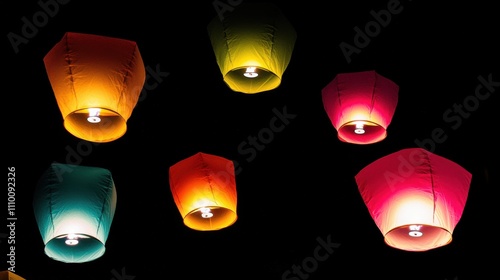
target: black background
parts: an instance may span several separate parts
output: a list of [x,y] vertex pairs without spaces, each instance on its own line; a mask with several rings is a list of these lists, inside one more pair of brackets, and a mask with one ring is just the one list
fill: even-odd
[[[274,1],[297,30],[297,39],[291,61],[283,76],[282,84],[276,90],[250,95],[231,91],[223,82],[207,33],[207,23],[218,14],[213,1],[61,1],[49,16],[37,1],[8,1],[3,4],[4,64],[4,145],[7,166],[16,168],[16,188],[15,269],[17,274],[30,280],[113,279],[282,279],[286,271],[312,257],[319,238],[341,244],[309,273],[307,279],[486,279],[497,274],[498,237],[495,231],[498,220],[498,168],[497,107],[500,88],[498,10],[492,2],[481,1],[440,3],[408,0],[399,2],[400,12],[392,15],[388,24],[375,31],[369,42],[347,61],[339,45],[343,42],[354,46],[355,27],[362,29],[375,22],[371,11],[379,12],[397,1]],[[353,176],[368,164],[385,155],[409,147],[423,147],[459,164],[474,175],[464,213],[449,245],[426,252],[412,253],[388,247],[368,212],[357,190]],[[97,145],[75,138],[66,131],[43,65],[44,55],[69,31],[129,39],[137,42],[146,67],[161,72],[160,79],[149,78],[148,85],[128,122],[128,132],[117,141]],[[112,172],[118,195],[117,207],[104,255],[95,261],[81,264],[67,264],[52,260],[43,253],[43,243],[33,216],[32,196],[37,180],[52,162],[69,163],[107,168]],[[169,189],[168,167],[198,152],[214,154],[236,161],[241,168],[236,178],[238,194],[238,221],[230,227],[216,232],[196,232],[184,226]],[[374,70],[400,86],[398,105],[385,140],[371,145],[356,145],[340,142],[321,103],[321,89],[339,73]],[[254,158],[238,150],[239,145],[269,128],[276,110],[293,115],[284,130],[275,133]],[[39,26],[16,51],[8,36],[13,33],[22,36],[23,18]],[[479,100],[475,95],[479,77],[496,81],[489,96]],[[2,260],[8,253],[8,227],[0,231]],[[446,120],[443,115],[456,105],[465,106],[466,116],[453,113],[454,121]],[[445,131],[446,139],[438,143],[431,138],[436,129]],[[306,279],[292,274],[287,279]],[[227,1],[236,8],[240,1]],[[2,268],[11,266],[3,260]]]

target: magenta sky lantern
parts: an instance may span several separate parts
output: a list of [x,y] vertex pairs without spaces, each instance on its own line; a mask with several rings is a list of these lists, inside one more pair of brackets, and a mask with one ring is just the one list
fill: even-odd
[[364,72],[342,73],[337,75],[322,91],[322,99],[325,110],[333,125],[338,132],[338,138],[342,141],[357,144],[369,144],[379,142],[386,138],[387,134],[387,129],[395,112],[398,99],[399,86],[392,81],[380,75],[374,71],[362,71]]
[[472,174],[456,163],[421,148],[407,148],[381,158],[373,162],[361,170],[355,177],[358,188],[371,216],[382,233],[386,244],[392,247],[408,251],[425,251],[449,244],[452,240],[452,234],[462,215],[468,195]]

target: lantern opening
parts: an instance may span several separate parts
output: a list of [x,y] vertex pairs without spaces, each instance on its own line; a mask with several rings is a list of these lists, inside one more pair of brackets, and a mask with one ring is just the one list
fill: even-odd
[[[279,86],[281,79],[277,75],[262,67],[249,66],[235,69],[228,72],[224,78],[225,81],[233,90],[246,93],[251,93],[262,92],[264,87],[269,87],[273,89]],[[244,87],[247,89],[239,89]]]
[[[429,225],[405,225],[396,228],[390,231],[386,234],[384,239],[386,244],[392,247],[409,251],[425,251],[447,245],[452,242],[452,233],[442,227]],[[414,226],[418,227],[418,230],[414,229]]]
[[105,246],[103,242],[92,236],[81,234],[65,234],[52,239],[47,242],[44,251],[52,259],[68,263],[79,263],[93,260],[102,256],[105,252]]
[[380,125],[376,123],[368,121],[363,121],[358,120],[354,121],[348,122],[339,127],[338,136],[341,141],[359,144],[368,144],[378,142],[383,140],[387,135],[386,129]]
[[227,208],[210,206],[211,207],[202,207],[194,210],[186,215],[183,220],[184,224],[189,227],[193,229],[200,230],[218,230],[227,227],[235,222],[237,218],[237,214],[232,210]]
[[125,119],[119,114],[111,110],[100,108],[86,108],[69,113],[64,120],[64,126],[70,133],[79,138],[88,140],[92,139],[93,142],[109,142],[119,138],[125,134],[127,129],[127,124]]

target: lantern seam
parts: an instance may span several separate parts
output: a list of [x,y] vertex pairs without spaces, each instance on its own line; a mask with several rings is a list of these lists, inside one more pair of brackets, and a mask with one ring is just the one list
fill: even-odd
[[[341,89],[340,91],[338,79],[340,78],[340,76],[336,76],[338,77],[334,80],[334,84],[336,88],[337,99],[339,106],[339,108],[342,108],[342,106],[341,93],[340,95]],[[341,113],[340,118],[342,120],[344,119],[343,110],[340,110]],[[336,125],[336,123],[333,124]]]
[[[55,232],[55,227],[53,217],[53,188],[53,184],[51,184],[51,186],[49,189],[49,210],[50,216],[49,214],[50,219],[50,223],[52,230],[52,232]],[[53,168],[52,172],[55,173],[55,171]]]
[[[97,236],[98,235],[102,227],[102,221],[104,213],[106,208],[105,206],[107,201],[105,199],[101,204],[100,215],[98,219],[97,218],[98,223],[96,231]],[[109,191],[108,189],[107,196],[108,198],[109,196]],[[110,182],[109,179],[108,177],[108,179],[108,187]],[[112,197],[112,192],[111,195]]]
[[210,169],[208,165],[204,159],[204,155],[201,153],[200,152],[200,156],[202,160],[202,167],[206,176],[208,185],[210,189],[210,192],[212,196],[213,201],[217,206],[218,204],[214,194],[213,190],[211,177],[208,173],[207,171],[211,170]]
[[[222,28],[224,35],[224,39],[226,47],[227,55],[228,53],[227,57],[229,60],[231,65],[233,65],[232,57],[231,53],[231,49],[229,46],[227,30],[227,25],[226,27],[227,22],[224,20],[221,21]],[[224,74],[224,77],[227,73],[228,72],[222,74]],[[225,69],[223,70],[226,71]],[[223,67],[225,68],[227,67]]]
[[124,96],[124,92],[128,89],[128,86],[127,81],[130,76],[131,71],[133,63],[133,62],[137,56],[138,50],[137,44],[133,43],[133,47],[131,59],[129,61],[128,65],[127,70],[124,74],[123,80],[122,83],[122,88],[121,93],[119,97],[118,104],[121,104],[122,97]]
[[[375,92],[377,85],[378,80],[378,76],[376,72],[374,71],[372,71],[374,78],[374,84],[372,88],[371,100],[369,114],[369,118],[371,121],[372,117],[372,112],[374,107],[375,99]],[[377,125],[379,125],[378,123]]]
[[74,87],[75,82],[74,77],[72,70],[72,62],[70,54],[70,47],[69,38],[70,34],[68,32],[65,37],[65,45],[66,49],[65,56],[65,61],[67,62],[68,68],[68,75],[70,79],[71,88],[73,96],[76,101],[76,104],[78,104],[78,96]]
[[425,152],[424,155],[427,159],[427,163],[429,164],[429,174],[431,183],[431,187],[433,199],[433,215],[432,219],[433,223],[435,223],[435,219],[436,215],[435,216],[436,210],[436,197],[434,181],[433,170],[432,168],[433,166],[431,162],[431,159],[428,153]]

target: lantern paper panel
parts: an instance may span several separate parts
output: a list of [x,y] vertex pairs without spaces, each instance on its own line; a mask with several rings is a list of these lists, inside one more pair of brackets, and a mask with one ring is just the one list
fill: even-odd
[[67,263],[81,263],[94,260],[102,256],[105,251],[105,244],[109,234],[116,207],[117,195],[113,179],[109,170],[103,168],[53,163],[44,173],[40,179],[35,190],[33,203],[35,216],[45,247],[45,254],[55,260]]
[[236,184],[234,170],[234,162],[219,156],[199,152],[198,153],[178,162],[170,167],[169,172],[169,180],[171,192],[176,205],[183,219],[184,224],[190,228],[202,231],[218,230],[232,225],[237,219],[237,197]]
[[355,144],[370,144],[378,142],[386,138],[387,134],[387,129],[395,112],[398,100],[398,96],[399,86],[392,81],[373,71],[367,71],[338,74],[329,84],[322,89],[322,99],[325,110],[333,125],[337,131],[338,137],[341,141]]
[[44,56],[44,62],[47,74],[64,121],[64,128],[78,138],[93,142],[108,142],[118,139],[126,133],[127,123],[138,100],[146,78],[145,68],[137,44],[128,40],[97,35],[67,32],[62,39]]
[[232,10],[222,12],[211,21],[208,26],[209,37],[213,48],[216,59],[224,80],[231,90],[248,94],[253,94],[275,89],[280,85],[284,73],[290,62],[297,35],[292,25],[280,10],[272,3],[251,3],[243,2]]
[[0,280],[25,280],[25,278],[23,278],[15,273],[8,270],[4,270],[6,271],[0,271]]
[[463,213],[469,191],[472,175],[461,166],[447,159],[420,148],[408,148],[381,158],[375,161],[364,168],[355,176],[359,191],[373,219],[383,235],[386,243],[392,247],[408,251],[424,251],[440,247],[449,244],[452,240],[452,234]]

